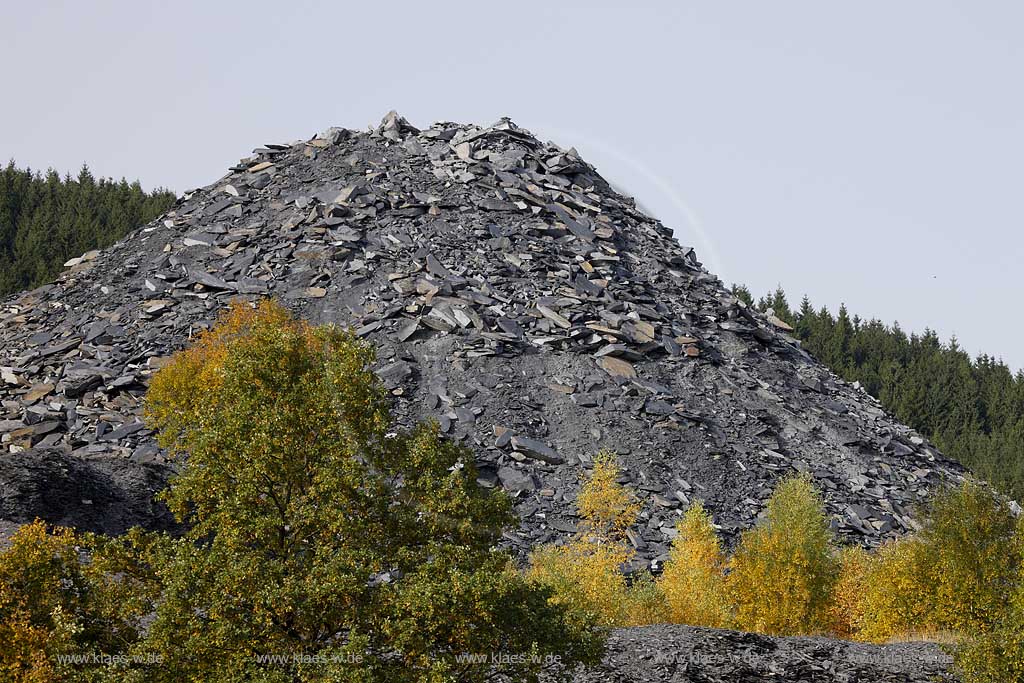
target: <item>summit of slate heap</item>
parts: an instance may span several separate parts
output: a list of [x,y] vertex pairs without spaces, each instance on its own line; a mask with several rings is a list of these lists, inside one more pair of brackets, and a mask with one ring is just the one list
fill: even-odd
[[729,537],[754,523],[779,477],[808,471],[819,485],[840,536],[868,546],[915,528],[914,511],[937,487],[960,480],[964,470],[889,415],[865,392],[842,381],[805,353],[780,321],[748,309],[661,224],[614,190],[573,150],[541,142],[506,118],[487,128],[443,122],[421,131],[393,112],[368,133],[332,128],[306,141],[261,147],[213,184],[186,194],[169,213],[101,252],[74,259],[57,282],[4,300],[0,306],[0,434],[0,518],[16,524],[36,517],[115,533],[134,523],[166,525],[167,512],[150,501],[170,471],[140,417],[143,394],[154,371],[233,299],[278,298],[307,320],[349,325],[378,349],[378,372],[403,423],[429,417],[475,453],[482,485],[507,489],[523,522],[505,538],[519,552],[575,531],[574,498],[591,460],[601,448],[615,452],[644,507],[641,520],[629,533],[641,564],[664,558],[680,511],[701,498]]

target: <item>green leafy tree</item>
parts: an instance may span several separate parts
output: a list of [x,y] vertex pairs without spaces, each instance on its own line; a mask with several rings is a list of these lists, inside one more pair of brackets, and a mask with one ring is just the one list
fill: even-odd
[[964,683],[1007,683],[1024,681],[1024,520],[1018,522],[1015,557],[1019,570],[1014,590],[994,625],[979,633],[969,634],[960,641],[955,652],[956,666]]
[[1016,520],[1006,501],[992,491],[974,482],[967,481],[959,488],[939,492],[933,499],[926,523],[918,537],[926,549],[926,569],[929,581],[934,622],[955,632],[968,633],[989,629],[1002,611],[1021,571],[1020,557],[1016,551]]
[[[551,657],[561,657],[568,670],[577,661],[594,661],[601,649],[601,634],[585,621],[567,619],[564,610],[549,601],[550,591],[525,579],[495,547],[503,529],[513,522],[507,498],[477,486],[471,453],[439,436],[436,425],[421,425],[410,431],[393,431],[386,393],[370,369],[373,352],[350,334],[330,326],[314,327],[295,320],[281,306],[267,301],[256,308],[240,304],[154,377],[146,402],[147,424],[160,430],[159,443],[189,463],[162,496],[189,530],[182,539],[158,550],[139,575],[152,574],[160,588],[153,601],[155,617],[138,652],[159,655],[163,664],[143,671],[148,681],[482,681],[498,672],[531,680]],[[488,656],[486,663],[463,660],[473,654]],[[266,657],[291,657],[270,665]]]

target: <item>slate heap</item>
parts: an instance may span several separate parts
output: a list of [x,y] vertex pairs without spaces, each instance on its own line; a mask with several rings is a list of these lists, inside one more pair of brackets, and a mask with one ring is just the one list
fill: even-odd
[[577,683],[763,683],[767,681],[810,683],[953,683],[959,679],[951,672],[952,656],[937,643],[920,641],[877,645],[814,637],[770,637],[756,634],[676,625],[656,625],[612,631],[607,646],[607,653],[601,665],[578,671],[573,679]]
[[37,516],[116,531],[133,522],[156,524],[167,517],[148,501],[169,470],[139,414],[150,376],[233,299],[275,296],[308,320],[349,325],[378,348],[378,368],[402,423],[434,417],[446,434],[473,449],[484,487],[503,487],[513,496],[523,524],[505,536],[518,551],[567,536],[577,528],[573,500],[592,457],[601,449],[614,450],[645,510],[629,536],[643,564],[664,558],[678,515],[695,499],[703,499],[728,538],[754,523],[778,479],[797,470],[811,473],[823,491],[838,534],[868,547],[915,527],[915,508],[938,486],[961,479],[964,472],[913,431],[891,419],[861,388],[844,383],[802,350],[782,321],[746,308],[662,225],[612,189],[574,150],[543,143],[505,118],[487,128],[443,122],[421,131],[393,112],[368,133],[333,128],[306,141],[261,147],[213,184],[185,195],[172,211],[108,249],[73,259],[57,282],[8,299],[0,304],[0,434],[0,517],[14,522]]

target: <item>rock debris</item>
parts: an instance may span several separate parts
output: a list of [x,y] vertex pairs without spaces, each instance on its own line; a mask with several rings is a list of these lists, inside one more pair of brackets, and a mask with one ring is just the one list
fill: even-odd
[[637,551],[636,568],[658,568],[667,552],[678,515],[695,499],[703,500],[728,540],[755,522],[778,479],[795,472],[809,472],[822,491],[839,537],[868,547],[916,528],[916,509],[936,487],[961,480],[964,471],[912,430],[898,423],[859,387],[846,384],[802,350],[783,322],[747,308],[667,228],[610,187],[576,151],[541,142],[506,118],[488,127],[441,122],[421,131],[393,112],[365,133],[335,127],[304,141],[261,146],[212,185],[184,194],[172,211],[111,247],[70,260],[57,282],[0,301],[0,517],[12,523],[37,516],[114,533],[133,523],[165,525],[167,513],[149,501],[171,470],[140,417],[144,393],[152,375],[232,301],[274,296],[311,322],[346,325],[378,348],[376,372],[391,395],[400,423],[435,418],[446,435],[472,449],[483,486],[504,488],[512,496],[522,524],[504,537],[521,556],[537,544],[565,540],[576,528],[575,496],[597,451],[614,450],[644,510],[631,534]]

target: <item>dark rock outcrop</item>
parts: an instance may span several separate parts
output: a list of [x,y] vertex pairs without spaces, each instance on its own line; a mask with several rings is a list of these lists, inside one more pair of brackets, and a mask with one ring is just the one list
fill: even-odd
[[152,529],[173,529],[175,525],[169,510],[161,503],[154,500],[154,495],[163,488],[171,471],[167,465],[134,463],[115,454],[86,459],[52,449],[35,449],[10,457],[0,458],[0,520],[16,523],[27,523],[39,518],[54,524],[111,535],[122,534],[133,526],[140,525]]

